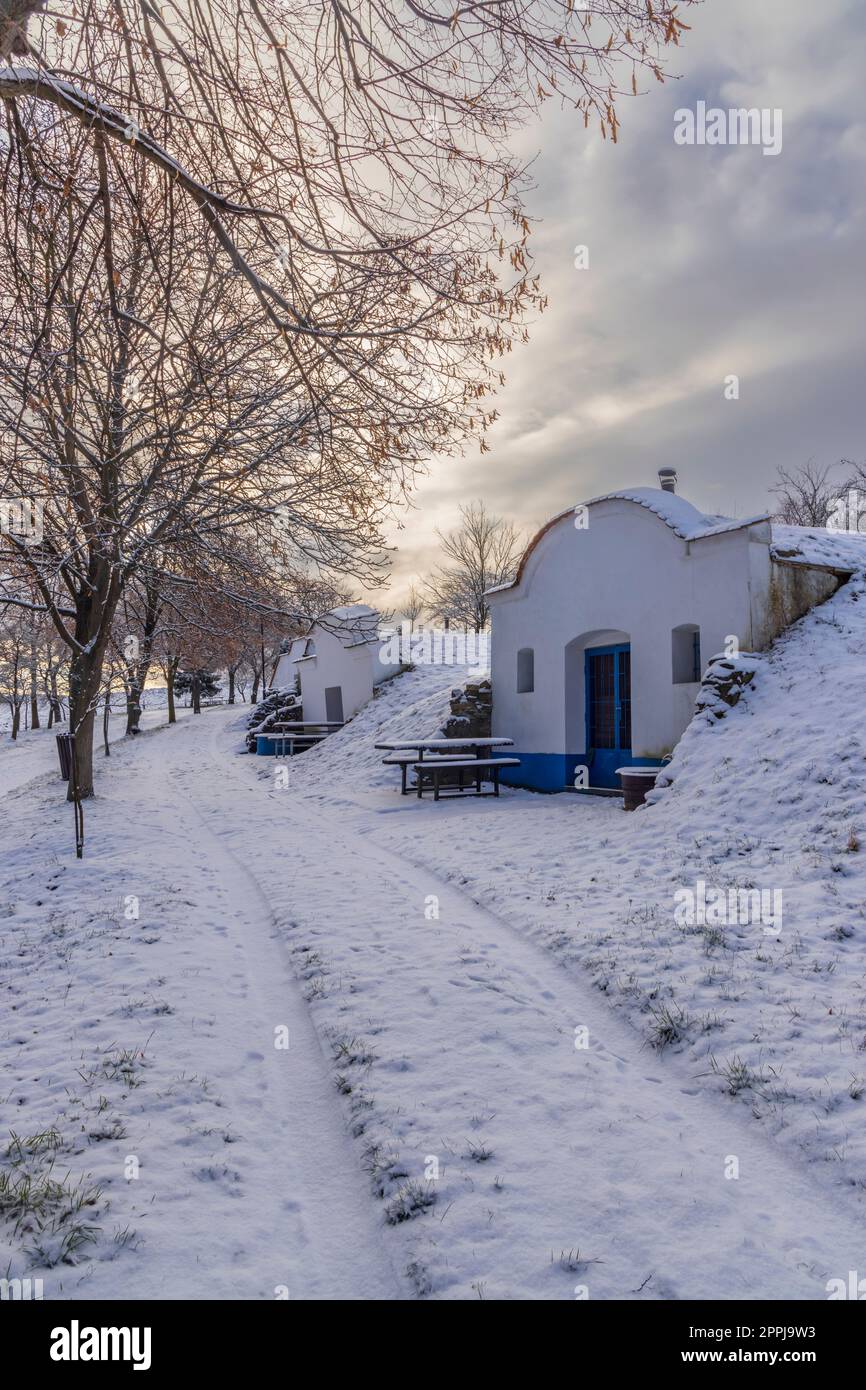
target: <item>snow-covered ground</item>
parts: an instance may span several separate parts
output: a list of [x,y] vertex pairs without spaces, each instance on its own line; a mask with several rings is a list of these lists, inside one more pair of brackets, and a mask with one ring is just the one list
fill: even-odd
[[[506,790],[498,801],[405,799],[373,743],[435,733],[462,672],[424,667],[393,680],[346,728],[287,765],[241,754],[243,710],[214,709],[116,748],[88,808],[86,860],[74,861],[70,817],[51,763],[5,785],[6,854],[0,876],[0,1045],[7,1062],[0,1094],[0,1127],[17,1136],[0,1155],[0,1270],[43,1276],[46,1297],[305,1298],[827,1298],[826,1283],[864,1266],[866,1014],[866,772],[860,714],[866,646],[866,585],[857,578],[759,659],[754,683],[722,721],[695,720],[670,765],[671,784],[653,805],[628,816],[613,800]],[[782,921],[686,922],[678,906],[699,885],[781,893]]]
[[[14,742],[7,733],[0,735],[0,795],[34,779],[38,774],[55,772],[60,767],[55,736],[69,727],[65,721],[47,730],[47,711],[41,729],[22,731]],[[167,726],[166,704],[158,699],[158,691],[157,698],[144,707],[140,721],[141,733],[154,731]],[[125,738],[126,710],[118,707],[113,710],[109,723],[109,747]],[[101,714],[97,724],[94,758],[97,768],[104,756]],[[176,716],[179,721],[192,714],[192,710],[177,703]]]

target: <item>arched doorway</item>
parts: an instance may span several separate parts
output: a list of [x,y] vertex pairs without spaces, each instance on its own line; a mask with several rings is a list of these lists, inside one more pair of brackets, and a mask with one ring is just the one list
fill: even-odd
[[585,765],[588,771],[588,783],[592,787],[618,788],[617,768],[632,761],[631,704],[631,650],[629,633],[618,630],[596,630],[582,634],[567,645],[565,656],[565,704],[567,748],[574,756],[574,765]]

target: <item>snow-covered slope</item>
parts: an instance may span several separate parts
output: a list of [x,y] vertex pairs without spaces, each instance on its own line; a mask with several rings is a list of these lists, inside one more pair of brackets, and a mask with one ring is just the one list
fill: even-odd
[[[381,816],[382,833],[400,853],[455,880],[567,962],[586,969],[613,1004],[625,1009],[648,1042],[668,1042],[703,1086],[745,1107],[773,1133],[811,1158],[832,1164],[842,1184],[866,1184],[866,729],[862,718],[866,677],[866,581],[857,574],[830,600],[799,621],[756,662],[756,676],[737,706],[720,721],[698,716],[683,737],[667,774],[672,784],[653,805],[630,816],[608,800],[510,792],[497,815],[493,803],[447,805],[421,833],[406,801],[393,807],[407,814]],[[446,713],[448,692],[464,675],[420,669],[391,683],[346,729],[300,761],[292,776],[304,794],[368,807],[396,785],[396,770],[382,767],[372,744],[436,731]],[[777,540],[812,561],[863,566],[864,539],[780,527]],[[726,903],[728,922],[684,922],[682,889],[698,895],[712,890],[763,890],[769,916]],[[771,910],[781,900],[780,930]]]
[[[866,1162],[866,771],[862,709],[866,655],[866,583],[857,573],[834,598],[802,619],[756,662],[755,680],[725,719],[696,718],[678,747],[669,774],[671,785],[653,805],[629,817],[610,801],[509,792],[503,803],[454,803],[431,813],[369,789],[394,783],[394,773],[377,768],[371,743],[434,730],[445,707],[428,671],[402,678],[411,694],[402,710],[399,686],[296,770],[296,784],[328,805],[340,802],[348,822],[409,862],[444,878],[569,968],[586,974],[684,1083],[712,1095],[720,1113],[740,1112],[792,1155],[821,1165],[811,1173],[850,1197],[852,1221],[862,1223]],[[797,533],[780,541],[830,565],[861,562],[863,540]],[[716,890],[751,893],[690,922],[687,895],[712,901]],[[370,831],[369,810],[386,813]]]
[[[411,822],[387,820],[393,846],[471,886],[474,895],[549,947],[565,963],[583,967],[615,1006],[626,1010],[649,1044],[669,1044],[703,1086],[744,1106],[786,1144],[823,1163],[857,1194],[866,1183],[866,734],[862,720],[866,673],[866,583],[856,575],[831,600],[802,619],[756,662],[756,675],[737,706],[720,721],[697,716],[682,739],[668,773],[671,783],[654,804],[628,816],[615,803],[564,797],[531,797],[532,813],[516,810],[514,793],[500,816],[442,816],[434,842],[413,836]],[[687,921],[687,891],[700,895],[713,899],[711,889],[763,890],[769,914],[741,923],[742,908],[714,915],[736,920]],[[772,912],[781,895],[781,923]]]

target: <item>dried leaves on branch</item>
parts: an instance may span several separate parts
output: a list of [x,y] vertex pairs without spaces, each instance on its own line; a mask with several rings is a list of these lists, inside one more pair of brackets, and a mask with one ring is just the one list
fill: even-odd
[[11,141],[39,141],[55,120],[87,131],[89,140],[122,146],[169,178],[177,197],[194,208],[212,252],[249,285],[255,312],[281,335],[285,354],[317,400],[348,378],[365,378],[365,429],[373,455],[417,457],[420,431],[427,452],[450,436],[482,429],[491,416],[484,396],[500,380],[495,361],[521,331],[523,312],[542,303],[527,249],[523,170],[513,151],[513,134],[548,96],[559,96],[606,137],[617,139],[616,96],[663,77],[660,53],[679,39],[687,1],[598,0],[578,8],[569,0],[505,0],[484,5],[385,0],[167,0],[94,0],[76,7],[7,2],[0,14],[0,52],[21,55],[0,77]]

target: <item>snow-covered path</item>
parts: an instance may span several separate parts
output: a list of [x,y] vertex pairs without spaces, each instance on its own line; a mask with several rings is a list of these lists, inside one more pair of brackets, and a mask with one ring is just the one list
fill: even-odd
[[[219,885],[221,912],[214,929],[221,940],[210,947],[221,955],[224,967],[218,973],[219,995],[211,997],[213,1028],[207,1048],[229,1064],[214,1076],[229,1114],[250,1139],[244,1181],[246,1195],[243,1231],[234,1233],[239,1250],[251,1245],[244,1258],[266,1296],[282,1285],[290,1298],[341,1300],[396,1297],[398,1290],[335,1099],[333,1083],[306,1005],[275,931],[274,917],[256,879],[232,848],[235,799],[226,807],[229,816],[216,822],[209,812],[213,790],[225,778],[225,754],[213,754],[214,724],[200,731],[195,768],[185,760],[168,765],[168,808],[173,801],[180,822],[186,807],[196,814],[191,836],[205,876]],[[209,1213],[202,1207],[202,1231],[194,1243],[199,1251],[216,1233],[208,1233]],[[204,1069],[209,1059],[190,1056],[189,1066]]]
[[[865,1267],[863,1230],[831,1178],[770,1141],[735,1102],[707,1094],[689,1058],[655,1054],[582,973],[561,967],[550,950],[489,906],[468,879],[484,824],[504,836],[516,861],[553,803],[530,797],[420,804],[362,776],[360,788],[333,782],[328,758],[364,756],[368,737],[360,724],[289,766],[285,787],[276,761],[239,755],[238,711],[222,710],[118,748],[88,814],[89,842],[83,869],[52,847],[66,843],[68,814],[53,782],[19,787],[3,803],[22,840],[0,895],[0,943],[6,948],[4,1040],[17,1044],[11,1082],[0,1091],[0,1127],[30,1136],[57,1126],[64,1169],[93,1173],[111,1203],[96,1216],[107,1236],[69,1265],[45,1267],[46,1297],[272,1298],[283,1288],[294,1298],[738,1298],[826,1298],[826,1281]],[[140,1086],[116,1078],[114,1050],[141,1045]],[[131,924],[98,904],[99,893],[137,897],[141,915]],[[122,1180],[128,1155],[141,1159],[138,1181]],[[16,1253],[0,1232],[0,1265]],[[289,1049],[274,1047],[280,1028],[288,1029]]]
[[[657,1058],[586,982],[559,969],[545,952],[442,880],[377,843],[378,814],[352,816],[340,795],[332,806],[268,786],[276,774],[270,762],[235,759],[230,777],[208,779],[207,813],[223,824],[253,777],[269,803],[266,829],[235,817],[231,840],[253,861],[264,892],[301,948],[321,956],[313,1002],[333,1038],[351,1037],[351,1051],[377,1060],[343,1067],[351,1081],[359,1071],[371,1118],[364,1137],[379,1156],[392,1160],[398,1193],[408,1179],[436,1198],[430,1210],[398,1228],[417,1284],[445,1297],[570,1298],[578,1286],[594,1297],[719,1298],[824,1297],[826,1280],[858,1267],[864,1241],[835,1195],[766,1140],[740,1111],[704,1095],[678,1059]],[[417,815],[418,836],[436,835],[435,816],[461,814],[465,803],[419,808],[411,800],[399,802],[393,814]],[[290,876],[277,847],[291,835]],[[502,812],[490,802],[468,806],[468,814]]]
[[[46,721],[39,730],[22,732],[14,743],[5,731],[0,732],[0,795],[5,795],[39,776],[55,773],[58,766],[56,733],[67,730],[66,722],[49,731]],[[139,726],[144,735],[168,728],[166,708],[144,709]],[[109,725],[109,745],[113,747],[125,739],[126,711],[114,710]],[[95,757],[97,768],[102,757],[102,725],[100,714]],[[183,723],[193,715],[191,709],[181,705],[176,712],[178,722]],[[208,717],[209,712],[201,717]]]
[[[48,1253],[21,1267],[21,1246],[0,1228],[0,1266],[44,1277],[45,1297],[391,1299],[400,1293],[365,1180],[345,1129],[338,1096],[304,1000],[257,884],[230,848],[232,818],[256,815],[255,798],[231,806],[229,819],[214,830],[198,810],[226,774],[225,753],[213,747],[227,712],[217,712],[124,745],[101,770],[99,797],[87,807],[85,860],[79,864],[62,853],[72,823],[56,777],[17,788],[4,799],[5,819],[22,838],[0,902],[0,946],[5,964],[0,981],[5,1069],[0,1095],[0,1135],[53,1135],[54,1170],[98,1183],[104,1196],[85,1213],[100,1233],[77,1250],[74,1262],[55,1261],[55,1251],[78,1214],[64,1214],[46,1238],[32,1221],[23,1228],[24,1248]],[[26,1142],[37,1179],[45,1174],[40,1146]],[[119,910],[133,899],[135,916]]]

